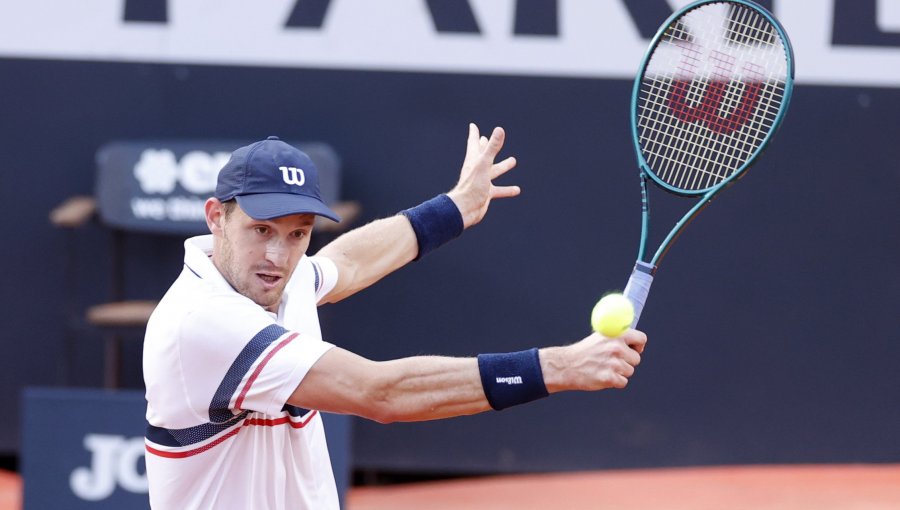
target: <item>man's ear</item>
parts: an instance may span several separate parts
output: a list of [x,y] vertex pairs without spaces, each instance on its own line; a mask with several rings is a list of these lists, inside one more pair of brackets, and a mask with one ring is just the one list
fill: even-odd
[[214,197],[207,199],[205,206],[205,216],[208,227],[211,233],[215,235],[222,235],[224,230],[225,212],[225,208],[221,201]]

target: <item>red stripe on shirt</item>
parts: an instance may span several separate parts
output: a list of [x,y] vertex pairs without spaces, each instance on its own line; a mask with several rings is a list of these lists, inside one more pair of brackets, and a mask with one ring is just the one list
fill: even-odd
[[160,450],[145,444],[147,452],[151,453],[158,456],[168,458],[184,458],[196,455],[204,452],[214,447],[238,433],[243,427],[252,426],[276,426],[284,424],[288,424],[293,428],[297,429],[305,427],[309,422],[318,412],[313,410],[304,417],[302,421],[292,421],[290,416],[286,416],[274,419],[264,419],[250,418],[246,419],[242,425],[235,428],[212,442],[192,450],[176,452]]
[[195,455],[201,453],[210,449],[236,434],[240,431],[241,427],[235,427],[235,428],[212,442],[198,448],[189,451],[175,452],[159,450],[145,444],[147,452],[166,458],[183,458]]
[[245,398],[251,387],[269,360],[282,348],[289,343],[299,335],[298,333],[293,333],[282,341],[270,351],[266,357],[260,362],[250,377],[247,381],[235,403],[235,408],[240,409]]
[[307,414],[302,421],[292,421],[290,416],[273,419],[267,419],[249,418],[244,422],[244,426],[248,426],[252,425],[259,426],[275,426],[284,424],[288,424],[293,428],[304,428],[312,418],[318,412],[314,410]]

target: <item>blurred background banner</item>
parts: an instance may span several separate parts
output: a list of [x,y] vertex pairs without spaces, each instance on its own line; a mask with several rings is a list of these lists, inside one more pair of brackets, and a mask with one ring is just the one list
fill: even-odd
[[[235,148],[251,143],[256,140],[142,140],[138,141],[115,141],[106,144],[98,150],[95,192],[99,214],[107,225],[129,231],[156,232],[189,235],[208,232],[204,210],[205,200],[214,194],[218,172],[227,161]],[[306,152],[323,173],[320,185],[324,187],[326,201],[333,202],[339,191],[339,161],[333,150],[325,144],[288,141]]]
[[209,142],[170,141],[166,142],[112,142],[99,149],[97,157],[98,170],[96,188],[98,207],[108,223],[122,229],[156,231],[170,229],[174,233],[189,235],[206,229],[204,206],[205,200],[215,192],[217,171],[229,160],[231,144],[221,143],[218,149],[208,149]]
[[[0,8],[0,55],[33,58],[299,68],[500,74],[595,78],[632,78],[650,39],[664,18],[691,1],[687,0],[457,0],[266,0],[250,3],[234,0],[217,1],[213,9],[208,2],[196,0],[106,0],[94,2],[91,9],[55,0],[36,0],[23,5],[10,4]],[[761,0],[783,22],[803,59],[797,73],[800,83],[859,85],[895,85],[900,82],[900,6],[893,0],[819,0],[803,2]]]
[[[521,197],[493,203],[485,221],[460,239],[355,297],[321,309],[325,339],[376,360],[426,353],[463,356],[571,342],[588,333],[590,309],[603,292],[623,287],[633,264],[639,231],[639,185],[628,121],[633,74],[657,26],[684,2],[599,0],[181,1],[102,0],[91,3],[41,0],[0,5],[0,145],[5,162],[3,176],[2,325],[0,453],[17,456],[22,446],[20,391],[24,386],[97,387],[103,383],[103,341],[80,317],[86,307],[109,299],[108,228],[93,221],[72,238],[49,223],[48,212],[72,195],[95,195],[98,150],[117,140],[255,140],[270,136],[327,143],[341,160],[341,198],[362,204],[360,223],[395,213],[453,187],[463,158],[468,122],[506,128],[508,141],[502,155],[516,155],[520,165],[502,183],[522,185]],[[433,423],[381,425],[360,420],[354,427],[353,463],[356,469],[469,473],[748,463],[900,462],[900,385],[897,380],[900,285],[900,142],[900,8],[888,0],[768,1],[795,43],[798,83],[788,117],[763,160],[692,223],[666,261],[641,320],[651,342],[639,372],[626,391],[560,395],[522,408]],[[125,298],[159,299],[182,268],[182,237],[135,234],[124,243]],[[122,344],[122,382],[128,388],[141,391],[140,332]],[[686,200],[654,201],[655,217],[685,210]],[[239,144],[207,150],[210,165]]]
[[[143,418],[146,407],[142,392],[131,390],[110,391],[86,389],[53,389],[29,388],[23,392],[23,452],[22,475],[25,480],[24,510],[59,508],[70,510],[87,509],[127,509],[148,508],[148,484],[146,474],[144,433],[146,426]],[[326,414],[322,415],[327,427],[326,435],[338,490],[342,500],[349,486],[351,423],[349,417]]]

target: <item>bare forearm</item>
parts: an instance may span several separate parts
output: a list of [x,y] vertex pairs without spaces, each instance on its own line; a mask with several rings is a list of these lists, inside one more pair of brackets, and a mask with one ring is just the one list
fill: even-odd
[[384,423],[398,421],[423,421],[478,413],[489,409],[481,384],[477,360],[473,358],[458,358],[435,356],[421,356],[382,362],[372,361],[335,346],[320,358],[294,392],[288,402],[300,407],[360,416]]
[[336,302],[371,285],[414,259],[418,252],[417,240],[408,220],[402,214],[378,220],[344,234],[320,250],[317,255],[325,256],[335,262],[339,269],[339,282],[334,291],[326,298],[326,302]]
[[473,358],[454,358],[431,356],[421,356],[383,362],[381,373],[386,375],[374,386],[379,389],[373,395],[376,407],[387,410],[381,421],[424,421],[480,413],[490,409],[482,388],[477,360]]

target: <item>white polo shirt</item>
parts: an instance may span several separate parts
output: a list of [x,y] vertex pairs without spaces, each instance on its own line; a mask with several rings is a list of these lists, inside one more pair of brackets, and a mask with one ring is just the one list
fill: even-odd
[[185,268],[151,315],[145,336],[143,363],[147,402],[146,462],[151,507],[157,510],[214,509],[218,510],[339,509],[338,499],[320,413],[285,404],[310,368],[333,345],[321,340],[316,303],[335,286],[338,270],[329,259],[303,256],[287,285],[277,317],[234,290],[219,273],[209,258],[213,245],[212,236],[200,236],[185,241]]

